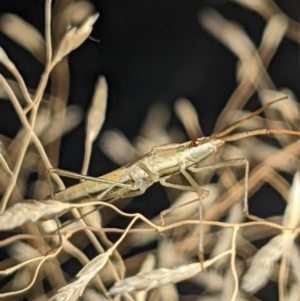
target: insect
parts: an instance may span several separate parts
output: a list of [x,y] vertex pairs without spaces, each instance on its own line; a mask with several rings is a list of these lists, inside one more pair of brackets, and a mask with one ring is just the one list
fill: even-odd
[[[69,202],[76,201],[89,197],[95,197],[102,201],[110,201],[122,198],[129,198],[143,194],[150,186],[157,182],[164,186],[182,190],[194,191],[198,194],[200,230],[198,255],[200,262],[203,268],[204,257],[203,240],[203,231],[201,224],[203,219],[202,208],[202,200],[208,196],[209,192],[200,187],[188,171],[196,173],[206,170],[213,170],[225,167],[240,166],[244,166],[245,170],[244,183],[243,214],[250,219],[255,220],[260,219],[250,214],[248,208],[248,186],[249,163],[246,158],[241,158],[233,159],[205,166],[197,167],[195,165],[217,151],[225,142],[234,141],[251,136],[274,134],[286,134],[300,136],[300,132],[283,129],[272,129],[264,128],[233,134],[229,134],[235,129],[243,123],[264,111],[272,105],[286,98],[286,96],[269,103],[243,118],[237,121],[227,128],[219,133],[208,137],[197,138],[187,142],[179,144],[174,143],[153,147],[150,152],[133,164],[128,165],[97,178],[77,174],[62,170],[49,170],[63,176],[68,176],[80,179],[85,181],[59,192],[54,195],[55,199],[62,202]],[[185,178],[189,185],[174,184],[168,181],[169,178],[180,172]],[[162,226],[164,223],[163,216],[170,211],[170,209],[160,213]],[[173,207],[173,210],[179,207]]]
[[[239,120],[224,130],[217,134],[207,137],[198,138],[184,143],[178,144],[172,143],[153,147],[150,152],[133,164],[127,165],[97,178],[73,173],[68,171],[52,169],[50,173],[54,172],[60,175],[72,177],[80,179],[85,181],[70,187],[53,195],[56,200],[63,202],[69,202],[76,201],[89,197],[95,197],[102,201],[109,201],[114,199],[129,198],[143,194],[147,188],[157,182],[164,186],[182,190],[196,191],[200,199],[207,197],[209,192],[201,188],[186,170],[196,173],[205,170],[211,170],[229,166],[245,165],[245,192],[243,205],[244,209],[244,214],[250,218],[247,206],[247,185],[249,166],[248,161],[244,158],[229,160],[206,166],[199,167],[195,167],[196,164],[217,151],[226,141],[234,141],[251,136],[271,134],[287,134],[300,136],[300,132],[296,131],[281,129],[271,129],[263,128],[229,135],[233,130],[248,120],[264,111],[272,105],[286,98],[282,97],[269,103],[243,118]],[[188,180],[189,185],[174,184],[168,181],[170,177],[180,172]]]

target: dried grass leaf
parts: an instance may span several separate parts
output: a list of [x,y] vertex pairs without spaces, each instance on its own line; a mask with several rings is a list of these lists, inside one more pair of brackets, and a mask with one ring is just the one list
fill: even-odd
[[[166,144],[177,140],[173,140],[169,133],[165,130],[170,120],[170,110],[166,106],[161,103],[155,103],[152,107],[148,113],[144,122],[140,130],[140,135],[134,140],[134,145],[138,153],[143,155],[150,151],[154,146]],[[152,121],[155,120],[155,122]]]
[[285,34],[288,27],[288,20],[286,16],[282,14],[276,14],[270,18],[264,30],[262,40],[263,40],[262,44],[266,45],[268,48],[273,49],[273,52],[275,52],[279,44],[282,40]]
[[121,166],[129,163],[130,162],[134,162],[139,156],[136,150],[124,135],[124,134],[119,131],[114,131],[106,131],[104,132],[100,141],[99,146],[104,153],[114,162]]
[[0,63],[4,65],[4,66],[8,66],[8,70],[9,69],[9,65],[13,64],[12,61],[11,61],[2,47],[0,47]]
[[95,208],[96,207],[87,205],[79,209],[80,213],[83,217],[84,222],[89,226],[97,228],[101,228],[102,227],[102,223],[101,214],[99,210],[95,209]]
[[289,255],[287,258],[289,265],[291,271],[295,277],[295,282],[300,288],[300,268],[299,270],[300,262],[300,253],[299,246],[296,244],[292,244],[291,248],[289,250]]
[[271,16],[274,12],[274,7],[278,8],[277,7],[273,1],[267,0],[261,1],[263,0],[231,0],[234,2],[238,3],[242,6],[255,11],[262,14],[263,15],[268,16],[266,15]]
[[299,287],[299,283],[295,283],[297,284],[291,284],[291,286],[289,290],[287,295],[285,296],[284,301],[300,301]]
[[13,244],[8,248],[7,247],[7,251],[11,257],[15,259],[18,262],[24,262],[30,260],[34,258],[40,257],[41,255],[39,252],[39,251],[27,244],[22,242],[16,242]]
[[8,36],[14,41],[27,50],[32,54],[34,58],[43,63],[45,62],[45,55],[46,51],[45,42],[41,34],[30,24],[18,16],[13,14],[6,14],[1,17],[0,22],[0,30]]
[[78,25],[89,16],[93,13],[94,9],[94,7],[91,2],[85,1],[80,1],[82,0],[73,2],[70,8],[71,12],[70,13],[70,23],[77,26]]
[[107,301],[107,297],[102,294],[98,292],[94,289],[90,288],[87,288],[84,292],[82,296],[82,300],[85,301]]
[[295,97],[291,91],[287,89],[283,89],[279,91],[275,90],[270,90],[266,89],[261,92],[260,95],[263,104],[265,105],[271,101],[278,98],[278,99],[284,96],[288,97],[284,100],[284,103],[276,103],[272,106],[272,110],[276,110],[282,116],[281,121],[283,123],[287,121],[291,122],[296,120],[297,121],[298,121],[299,115],[299,104]]
[[212,270],[208,270],[204,273],[200,273],[196,276],[194,277],[193,281],[203,287],[205,287],[208,292],[215,292],[220,291],[223,289],[224,281],[224,276],[217,271],[219,270],[214,269]]
[[[46,145],[57,139],[70,131],[74,128],[81,122],[82,118],[82,112],[78,106],[72,105],[65,110],[67,111],[61,111],[55,115],[51,121],[52,125],[50,128],[46,128],[46,130],[43,134],[42,141],[44,145]],[[63,115],[64,117],[64,123],[62,127],[60,122],[55,122],[55,120],[61,120]]]
[[249,39],[241,27],[236,23],[231,22],[222,17],[218,12],[212,9],[205,9],[201,11],[198,19],[201,25],[209,32],[213,35],[235,54],[238,57],[242,60],[249,59],[255,52],[254,46]]
[[[180,254],[180,256],[178,256],[179,254],[174,247],[174,243],[172,240],[168,239],[164,238],[166,239],[161,240],[158,247],[157,254],[159,262],[158,266],[162,266],[164,267],[171,268],[177,265],[185,265],[190,263],[185,257],[184,255]],[[165,255],[168,254],[167,256]]]
[[299,171],[295,174],[294,179],[292,185],[290,189],[288,201],[283,218],[282,225],[288,228],[295,228],[299,226],[300,220],[300,173]]
[[163,301],[179,301],[180,299],[179,294],[175,285],[173,284],[167,284],[159,288],[160,300]]
[[104,76],[100,76],[96,84],[95,91],[93,97],[91,106],[88,112],[86,128],[87,138],[91,144],[95,140],[102,126],[105,119],[106,110],[107,104],[107,98],[108,88],[106,80]]
[[175,110],[176,114],[181,121],[185,128],[190,138],[192,139],[203,136],[203,133],[201,129],[199,124],[198,115],[195,109],[188,99],[184,98],[181,98],[176,101],[175,106]]
[[262,287],[266,284],[272,272],[272,269],[275,262],[280,259],[285,249],[289,244],[293,238],[289,235],[280,234],[272,239],[263,247],[257,252],[252,261],[249,269],[244,276],[242,282],[242,289],[250,293],[254,293],[258,291]]
[[20,270],[16,272],[16,274],[13,279],[10,283],[10,290],[13,291],[17,291],[21,290],[25,287],[26,287],[30,284],[33,272],[32,269],[38,264],[36,263],[31,263],[30,267],[28,266],[27,266]]
[[[154,140],[159,144],[166,144],[164,143],[170,142],[169,137],[165,132],[164,129],[168,124],[171,116],[170,111],[164,104],[160,103],[155,103],[150,109],[142,126],[140,132],[141,135],[149,139],[150,140]],[[160,137],[163,137],[163,140],[161,141]],[[169,140],[165,141],[166,137]],[[163,131],[163,135],[161,134]],[[152,121],[155,120],[155,122]]]

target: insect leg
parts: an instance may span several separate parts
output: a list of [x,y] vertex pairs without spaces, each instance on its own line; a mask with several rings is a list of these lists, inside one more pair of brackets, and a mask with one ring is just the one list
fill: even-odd
[[[195,192],[195,190],[192,186],[188,185],[174,184],[166,181],[168,180],[164,178],[160,180],[160,184],[163,186],[167,187],[184,191],[190,191]],[[188,205],[197,201],[199,200],[197,199],[190,201],[180,205],[173,207],[169,209],[164,210],[160,213],[161,225],[164,226],[165,224],[164,220],[164,216],[171,212],[172,211]],[[209,191],[198,187],[198,190],[200,194],[200,190],[201,191],[202,199],[209,196]]]
[[203,270],[204,255],[203,242],[202,244],[203,238],[203,228],[201,224],[202,224],[203,216],[203,205],[202,201],[203,199],[208,197],[209,195],[209,191],[204,189],[200,187],[197,183],[192,177],[192,176],[188,174],[185,169],[181,169],[181,173],[186,179],[188,181],[190,185],[185,185],[173,184],[168,182],[167,183],[165,179],[160,180],[160,183],[164,186],[173,188],[186,191],[192,191],[197,193],[199,197],[199,198],[196,199],[181,205],[162,211],[160,214],[161,222],[163,226],[164,222],[163,216],[172,211],[179,208],[195,202],[198,201],[199,203],[199,211],[200,231],[200,235],[199,239],[201,243],[199,244],[198,255],[199,260],[202,268]]
[[[243,208],[243,212],[246,218],[253,220],[259,220],[260,218],[250,214],[248,208],[248,189],[249,167],[249,161],[245,158],[236,158],[238,159],[233,159],[206,166],[200,167],[195,167],[193,166],[188,169],[195,173],[211,170],[214,170],[226,167],[243,166],[245,167],[244,182],[244,189]],[[198,255],[201,263],[202,264],[201,260],[203,260],[204,249],[203,242],[203,235],[202,218],[201,213],[202,215],[202,208],[201,210],[202,205],[201,198],[200,200],[200,205],[199,209],[200,219],[200,228],[199,247],[199,251]],[[195,184],[193,186],[191,181],[186,177],[194,188]],[[185,170],[182,174],[186,173],[190,177]]]
[[69,171],[61,169],[57,169],[53,168],[49,170],[49,175],[51,175],[51,173],[54,173],[60,176],[62,176],[85,181],[90,181],[108,184],[116,184],[116,182],[118,186],[124,187],[128,187],[129,185],[122,183],[120,183],[116,180],[111,180],[105,179],[101,177],[96,177],[85,175],[83,175],[79,173]]
[[248,198],[248,191],[249,169],[249,161],[245,158],[238,158],[234,159],[228,160],[211,165],[200,167],[190,167],[189,170],[196,173],[203,171],[219,169],[222,168],[227,167],[244,166],[245,170],[244,177],[244,188],[243,209],[243,213],[245,217],[251,220],[260,220],[262,219],[258,217],[249,213]]
[[101,177],[95,177],[84,175],[78,173],[60,169],[51,168],[48,172],[48,181],[50,189],[50,193],[52,198],[55,199],[55,195],[52,182],[51,179],[51,174],[56,174],[60,176],[76,179],[86,181],[99,182],[97,183],[109,184],[117,186],[124,187],[128,188],[130,191],[130,185],[123,183],[118,182],[118,179],[114,180],[108,180]]

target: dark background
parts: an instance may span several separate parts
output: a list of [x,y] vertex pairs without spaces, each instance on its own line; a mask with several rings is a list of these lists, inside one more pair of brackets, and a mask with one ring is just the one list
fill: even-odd
[[[69,62],[71,78],[69,104],[77,104],[85,110],[89,104],[98,75],[105,75],[109,86],[108,110],[103,130],[112,129],[120,129],[130,140],[135,137],[150,107],[156,102],[164,102],[172,111],[174,102],[178,97],[187,97],[197,109],[203,130],[206,135],[211,134],[216,119],[236,86],[236,59],[233,54],[206,32],[197,22],[197,15],[204,7],[213,7],[225,17],[234,20],[243,26],[258,47],[266,23],[258,14],[229,1],[163,0],[99,0],[94,2],[96,11],[100,12],[100,16],[93,29],[92,36],[100,40],[100,44],[89,39],[69,56]],[[276,86],[290,88],[300,99],[299,70],[299,49],[297,44],[286,39],[281,44],[268,70]],[[20,48],[0,32],[0,43],[20,71],[29,87],[35,87],[39,80],[43,67],[27,52]],[[80,171],[82,163],[84,144],[84,128],[83,124],[64,137],[62,141],[59,167],[67,170]],[[44,1],[36,0],[12,0],[0,2],[0,13],[15,13],[36,27],[43,33],[44,21]],[[8,101],[0,100],[0,133],[13,138],[19,127],[19,121]],[[94,146],[89,175],[100,175],[118,167],[104,156],[97,145]],[[300,1],[275,1],[286,14],[295,20],[299,20]],[[254,97],[248,108],[255,108],[259,105]],[[271,295],[260,296],[265,300],[274,300]],[[153,189],[163,192],[158,186]],[[0,71],[6,73],[1,66]]]

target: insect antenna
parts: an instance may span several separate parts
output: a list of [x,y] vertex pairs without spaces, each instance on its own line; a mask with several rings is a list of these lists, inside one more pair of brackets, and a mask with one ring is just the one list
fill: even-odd
[[263,129],[258,129],[244,132],[230,135],[229,136],[221,137],[222,140],[227,141],[234,141],[251,136],[267,135],[272,134],[284,134],[289,135],[300,136],[300,131],[296,131],[284,129],[279,129],[265,128],[261,128]]
[[[288,98],[288,96],[284,96],[272,101],[265,105],[261,107],[255,111],[243,118],[237,121],[231,125],[227,128],[220,132],[211,136],[213,138],[220,138],[224,139],[226,136],[227,135],[242,124],[256,116],[263,112],[273,104]],[[228,141],[234,141],[232,140],[225,140]],[[262,134],[256,134],[259,135],[264,135]],[[227,138],[229,137],[228,135]]]

